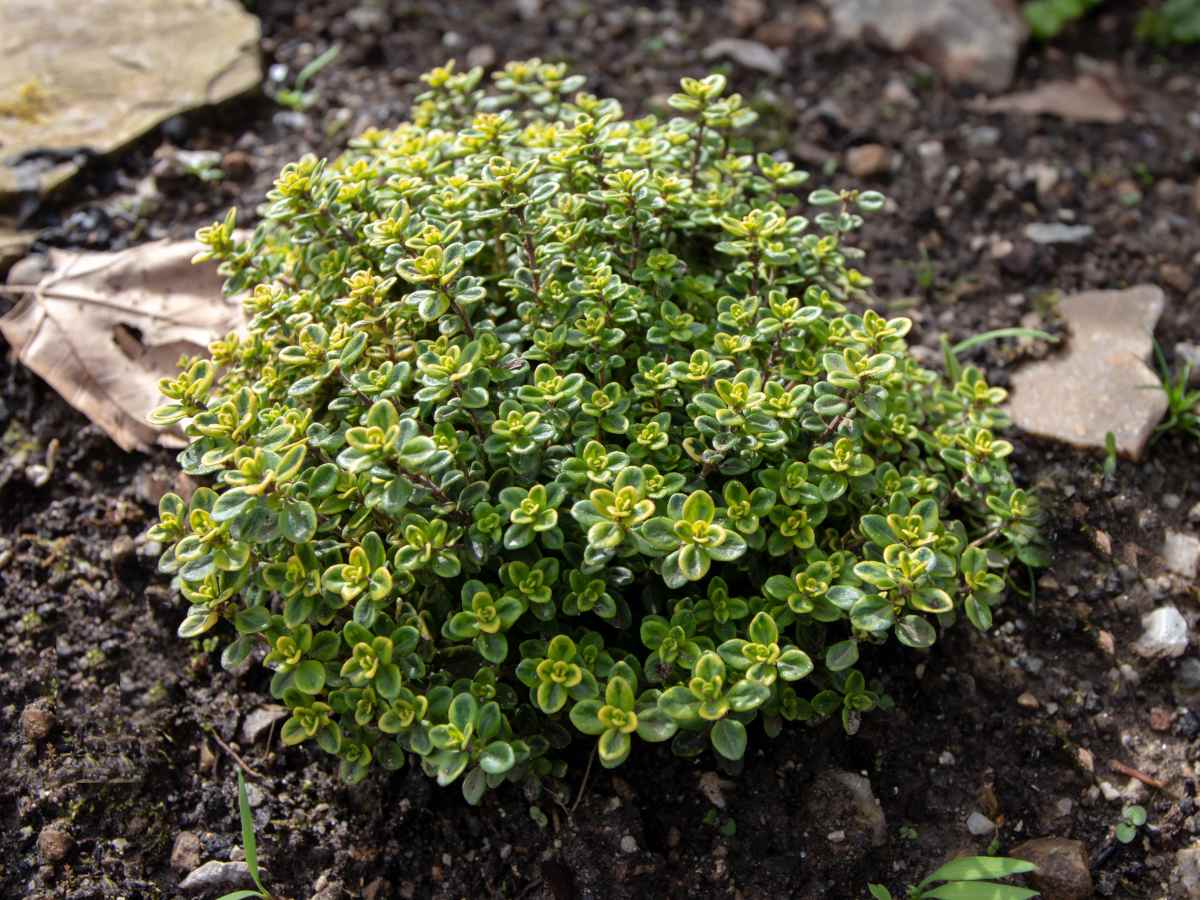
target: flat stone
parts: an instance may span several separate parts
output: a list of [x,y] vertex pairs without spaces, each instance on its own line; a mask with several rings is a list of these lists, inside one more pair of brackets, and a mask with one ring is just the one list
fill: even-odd
[[851,40],[865,40],[895,51],[909,53],[925,60],[951,81],[968,83],[992,91],[1004,90],[1011,81],[1020,49],[1029,31],[1015,4],[1004,0],[824,0],[838,36]]
[[706,61],[724,57],[730,58],[742,66],[777,76],[783,74],[783,63],[780,55],[764,44],[739,38],[722,38],[708,45],[701,54]]
[[0,22],[6,23],[0,41],[0,131],[5,136],[0,151],[0,201],[20,192],[48,193],[78,171],[86,152],[106,154],[119,149],[170,117],[244,93],[258,84],[261,76],[258,49],[259,21],[234,0],[96,0],[84,4],[70,0],[0,0]]
[[1043,893],[1043,900],[1085,900],[1093,896],[1094,888],[1088,865],[1087,847],[1080,841],[1054,837],[1044,837],[1025,842],[1013,848],[1008,855],[1034,863],[1039,868],[1028,877],[1034,887]]
[[1024,235],[1036,244],[1058,244],[1062,243],[1073,244],[1082,243],[1094,233],[1094,228],[1089,225],[1070,225],[1058,223],[1031,223],[1024,228]]
[[1172,572],[1187,578],[1195,578],[1200,567],[1200,540],[1194,535],[1168,530],[1165,535],[1162,553],[1167,568]]
[[1133,646],[1134,653],[1145,658],[1172,658],[1181,656],[1186,652],[1189,641],[1188,623],[1174,605],[1169,605],[1158,608],[1142,617],[1143,634]]
[[1010,411],[1016,425],[1029,433],[1087,448],[1105,449],[1107,432],[1113,432],[1119,454],[1135,460],[1139,459],[1154,428],[1166,411],[1167,403],[1155,372],[1146,363],[1152,348],[1152,333],[1166,302],[1162,291],[1155,286],[1143,285],[1121,291],[1091,291],[1069,296],[1060,302],[1059,311],[1068,326],[1069,338],[1066,350],[1052,358],[1031,363],[1013,374]]
[[286,707],[275,704],[266,704],[251,711],[246,717],[242,724],[240,731],[240,737],[243,744],[248,745],[253,744],[268,731],[271,726],[290,714]]

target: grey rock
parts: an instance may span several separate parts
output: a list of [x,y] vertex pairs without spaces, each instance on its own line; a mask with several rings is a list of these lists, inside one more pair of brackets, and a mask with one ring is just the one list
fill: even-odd
[[1182,896],[1195,900],[1200,900],[1200,847],[1192,847],[1176,851],[1175,875],[1180,887],[1184,892]]
[[1152,346],[1151,336],[1166,302],[1162,291],[1154,286],[1144,285],[1121,291],[1092,291],[1073,295],[1061,301],[1058,308],[1071,334],[1066,350],[1055,357],[1029,364],[1013,374],[1010,410],[1015,424],[1026,432],[1084,447],[1105,449],[1107,432],[1113,432],[1119,454],[1138,460],[1154,427],[1166,412],[1166,401],[1155,373],[1146,365]]
[[1175,674],[1174,690],[1180,701],[1191,706],[1200,700],[1200,659],[1189,657],[1180,661]]
[[1094,887],[1089,870],[1087,850],[1083,842],[1055,837],[1042,837],[1022,843],[1010,851],[1010,856],[1032,862],[1037,866],[1037,871],[1029,876],[1033,886],[1043,893],[1044,900],[1086,900],[1094,895]]
[[243,744],[248,745],[253,744],[269,730],[272,725],[289,715],[287,707],[275,704],[266,704],[251,711],[246,717],[242,724],[240,731],[240,738]]
[[993,821],[978,811],[973,811],[967,818],[966,823],[968,831],[974,836],[981,837],[992,834],[995,830],[995,825]]
[[1188,647],[1189,639],[1187,622],[1175,606],[1167,605],[1153,611],[1142,618],[1143,634],[1132,648],[1136,654],[1145,658],[1172,658],[1182,656]]
[[626,834],[620,840],[620,848],[624,853],[629,854],[637,852],[638,846],[636,839],[632,835]]
[[1171,530],[1167,530],[1165,536],[1162,553],[1166,566],[1171,572],[1186,578],[1195,578],[1200,567],[1200,539],[1193,535]]
[[384,3],[376,2],[367,2],[351,9],[345,15],[346,20],[359,30],[366,32],[387,30],[390,25],[390,17]]
[[999,129],[993,126],[983,125],[971,128],[966,134],[966,143],[972,149],[978,149],[995,146],[999,143],[1001,133]]
[[246,863],[242,861],[223,862],[212,860],[191,871],[180,883],[178,887],[181,892],[188,895],[211,894],[222,891],[230,891],[254,886]]
[[524,20],[528,21],[534,19],[540,15],[542,7],[542,0],[515,0],[514,4],[520,17]]
[[745,67],[777,76],[783,74],[783,64],[781,56],[765,45],[754,41],[736,38],[722,38],[708,45],[702,52],[703,59],[710,60],[726,57]]
[[1031,223],[1024,228],[1024,235],[1036,244],[1075,244],[1082,243],[1094,233],[1094,227],[1087,225],[1070,225],[1059,223]]
[[825,0],[836,33],[847,40],[866,40],[895,51],[910,53],[927,61],[949,80],[971,84],[993,91],[1005,89],[1011,81],[1020,48],[1027,34],[1027,27],[1015,4],[1002,0]]

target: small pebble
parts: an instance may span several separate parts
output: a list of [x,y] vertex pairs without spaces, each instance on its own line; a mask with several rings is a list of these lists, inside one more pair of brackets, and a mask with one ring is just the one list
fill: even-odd
[[856,177],[868,177],[878,175],[888,171],[891,164],[891,151],[883,145],[873,143],[853,147],[846,152],[846,166],[849,173]]
[[188,831],[182,831],[176,837],[170,857],[170,865],[178,871],[189,872],[196,868],[200,865],[202,849],[200,839],[195,833]]
[[59,862],[67,857],[73,847],[73,840],[63,824],[55,822],[44,827],[39,834],[37,841],[37,847],[39,855],[44,862],[51,863]]
[[629,854],[637,852],[638,846],[636,839],[631,835],[627,834],[620,839],[620,848],[624,853]]
[[26,707],[21,713],[20,722],[22,736],[29,742],[36,743],[41,741],[48,737],[55,724],[55,718],[51,712],[39,703],[35,702]]
[[966,824],[969,832],[973,835],[981,837],[989,835],[995,831],[995,823],[979,812],[974,810],[967,819]]

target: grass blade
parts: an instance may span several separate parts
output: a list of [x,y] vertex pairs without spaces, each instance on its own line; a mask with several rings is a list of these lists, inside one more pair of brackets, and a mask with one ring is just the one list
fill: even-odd
[[256,838],[253,819],[248,799],[243,773],[238,769],[238,791],[239,813],[241,822],[243,846],[248,871],[262,895],[269,895],[262,883],[258,867]]
[[1021,327],[1011,327],[993,330],[974,335],[951,347],[951,352],[957,355],[989,341],[1012,337],[1025,337],[1042,340],[1052,343],[1058,343],[1060,339],[1056,336],[1037,329]]

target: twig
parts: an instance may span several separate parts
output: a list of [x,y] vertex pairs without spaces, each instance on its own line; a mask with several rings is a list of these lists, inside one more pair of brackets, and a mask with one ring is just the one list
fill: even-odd
[[228,744],[217,734],[216,730],[210,726],[205,726],[204,729],[218,744],[239,766],[246,774],[255,779],[260,779],[263,777],[247,764],[243,758]]
[[1165,791],[1167,790],[1167,784],[1157,779],[1151,777],[1117,760],[1110,760],[1110,768],[1119,773],[1135,779],[1151,787]]
[[975,548],[995,537],[999,536],[1001,532],[1001,528],[997,527],[991,530],[970,543],[969,543],[965,549],[970,549]]
[[585,791],[596,754],[596,747],[593,746],[577,796],[569,811],[569,815],[573,817],[575,812],[581,801]]

